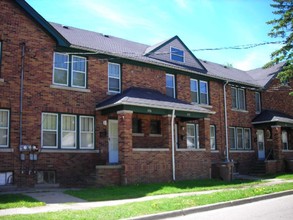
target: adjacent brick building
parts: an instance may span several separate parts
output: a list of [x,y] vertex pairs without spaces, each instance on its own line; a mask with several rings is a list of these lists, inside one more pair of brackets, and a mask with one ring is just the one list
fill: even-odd
[[48,22],[23,0],[1,0],[0,8],[0,101],[0,185],[32,186],[45,184],[67,186],[126,184],[204,178],[211,178],[215,164],[225,161],[234,163],[238,173],[252,173],[257,161],[266,161],[264,172],[278,172],[286,169],[285,161],[293,158],[293,119],[292,115],[293,99],[289,94],[292,84],[282,85],[275,77],[285,63],[266,69],[258,69],[250,71],[243,71],[211,62],[197,59],[183,42],[176,36],[154,46],[147,45],[93,32]]

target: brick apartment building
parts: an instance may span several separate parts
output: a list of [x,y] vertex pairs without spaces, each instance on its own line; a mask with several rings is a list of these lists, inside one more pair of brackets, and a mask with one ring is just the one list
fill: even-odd
[[242,173],[251,173],[260,161],[265,166],[263,171],[269,174],[286,170],[286,160],[293,159],[293,97],[288,95],[292,88],[292,81],[285,85],[281,84],[275,77],[285,64],[279,64],[271,68],[243,71],[208,61],[198,60],[177,35],[154,46],[137,43],[111,36],[48,22],[23,0],[0,0],[0,7],[0,163],[0,185],[35,186],[45,184],[67,186],[75,186],[141,183],[202,178],[211,178],[214,165],[226,161],[235,163],[235,171]]

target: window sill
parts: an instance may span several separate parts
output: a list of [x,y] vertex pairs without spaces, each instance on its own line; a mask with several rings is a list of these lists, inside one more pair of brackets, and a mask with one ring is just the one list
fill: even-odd
[[7,153],[14,152],[14,149],[10,148],[0,148],[0,152],[2,153],[6,153],[7,151]]
[[40,151],[40,152],[45,153],[99,153],[99,150],[73,150],[57,149],[48,149],[42,148]]
[[132,133],[132,136],[143,137],[144,137],[144,133]]
[[232,111],[243,113],[249,113],[247,110],[235,109],[232,108]]
[[162,152],[160,151],[165,152],[170,150],[167,148],[133,148],[133,151],[140,152],[157,152],[155,151]]
[[293,153],[293,150],[282,150],[282,152],[287,153]]
[[219,150],[211,150],[211,153],[219,153]]
[[2,78],[0,78],[0,83],[4,83],[4,79]]
[[116,95],[122,93],[120,92],[113,92],[109,91],[105,94],[109,95],[113,95],[111,96]]
[[176,151],[180,151],[184,152],[188,151],[199,152],[204,152],[207,150],[205,149],[200,149],[186,148],[182,149],[184,148],[179,149],[181,148],[177,149],[176,150]]
[[149,134],[150,137],[162,137],[162,134]]
[[81,88],[69,87],[57,85],[50,85],[50,88],[57,89],[72,91],[83,92],[89,93],[90,92],[92,92],[88,89]]
[[199,103],[191,102],[192,105],[196,105],[204,108],[212,109],[214,107],[208,104],[201,104]]
[[252,150],[231,150],[228,152],[233,153],[253,153],[256,151]]

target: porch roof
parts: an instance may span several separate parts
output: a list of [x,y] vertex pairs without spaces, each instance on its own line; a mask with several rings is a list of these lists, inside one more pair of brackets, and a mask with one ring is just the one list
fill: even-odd
[[143,88],[132,87],[126,90],[122,93],[111,97],[101,102],[96,105],[96,110],[100,110],[104,113],[108,113],[113,112],[120,110],[131,110],[138,113],[157,114],[164,115],[172,113],[172,110],[176,110],[175,111],[176,116],[178,116],[190,118],[205,117],[209,114],[214,114],[214,112],[202,107],[198,105],[192,104],[170,97],[155,90]]
[[257,116],[253,119],[252,124],[256,125],[265,124],[273,124],[282,125],[288,127],[293,127],[293,117],[287,114],[280,112],[272,110],[264,110]]

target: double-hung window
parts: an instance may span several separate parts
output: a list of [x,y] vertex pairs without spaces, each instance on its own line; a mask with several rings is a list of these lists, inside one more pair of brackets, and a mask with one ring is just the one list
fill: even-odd
[[251,148],[251,132],[249,128],[243,128],[239,127],[235,128],[236,127],[230,127],[229,130],[229,139],[230,149],[235,150],[250,150]]
[[259,92],[255,92],[255,98],[256,112],[257,114],[261,112],[261,97]]
[[54,52],[53,77],[53,84],[58,85],[72,87],[82,88],[86,88],[86,80],[87,76],[86,63],[86,58],[77,56],[73,56],[63,53]]
[[9,145],[9,110],[0,109],[0,147],[8,147]]
[[199,147],[199,139],[198,124],[188,124],[186,125],[187,135],[187,148],[190,149],[198,149]]
[[203,104],[208,104],[208,83],[204,81],[200,81],[200,103]]
[[175,76],[172,74],[166,74],[166,94],[171,97],[175,98],[176,94],[175,93]]
[[108,63],[108,91],[112,93],[120,93],[121,91],[121,71],[120,64],[114,63]]
[[210,144],[211,150],[216,150],[216,129],[215,125],[210,125]]
[[183,63],[185,58],[184,57],[184,51],[173,47],[171,47],[170,50],[170,59],[173,61],[181,62]]
[[132,121],[132,133],[142,133],[142,120],[137,118],[133,118]]
[[46,113],[42,113],[42,148],[50,148],[73,149],[94,149],[94,117],[90,116],[81,116],[68,114]]
[[150,123],[150,134],[160,135],[161,133],[161,121],[159,120],[151,120]]
[[231,88],[232,100],[232,108],[235,109],[242,110],[246,110],[245,94],[245,90],[240,88],[233,87]]
[[195,79],[191,79],[190,82],[191,95],[191,99],[192,103],[198,103],[198,81]]

